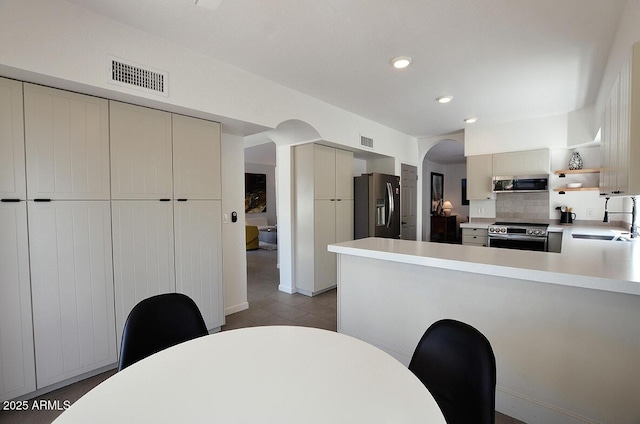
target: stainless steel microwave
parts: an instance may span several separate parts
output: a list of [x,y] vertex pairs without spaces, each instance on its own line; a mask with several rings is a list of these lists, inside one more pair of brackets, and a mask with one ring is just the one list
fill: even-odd
[[548,191],[548,183],[549,175],[531,175],[529,176],[494,176],[492,180],[492,191],[496,193],[517,192],[533,192]]

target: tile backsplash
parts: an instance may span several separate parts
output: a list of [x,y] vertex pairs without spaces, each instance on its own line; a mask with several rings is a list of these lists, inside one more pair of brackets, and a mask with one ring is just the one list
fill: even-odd
[[508,221],[528,221],[532,222],[549,220],[549,192],[540,192],[538,193],[498,193],[496,201],[496,219]]

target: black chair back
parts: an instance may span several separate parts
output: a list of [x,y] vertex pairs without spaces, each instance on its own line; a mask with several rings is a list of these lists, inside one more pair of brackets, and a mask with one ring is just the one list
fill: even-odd
[[144,358],[171,346],[208,334],[205,322],[195,302],[188,296],[178,293],[168,293],[154,296],[143,300],[134,307],[127,318],[123,331],[118,369],[119,371]]
[[472,326],[455,320],[445,319],[434,323],[427,330],[419,342],[410,363],[409,368],[423,383],[431,393],[441,409],[448,424],[494,424],[495,418],[496,362],[490,343],[485,336]]

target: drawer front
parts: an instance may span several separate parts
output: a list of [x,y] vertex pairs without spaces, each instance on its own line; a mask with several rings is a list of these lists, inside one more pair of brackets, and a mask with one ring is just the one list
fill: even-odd
[[468,235],[463,233],[462,242],[463,245],[476,245],[487,246],[487,241],[488,237],[485,235]]
[[462,231],[462,235],[465,236],[482,236],[487,237],[489,231],[485,228],[463,228]]

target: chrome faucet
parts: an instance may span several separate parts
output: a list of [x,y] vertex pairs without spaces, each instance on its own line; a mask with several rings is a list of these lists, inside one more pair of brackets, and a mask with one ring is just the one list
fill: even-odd
[[609,221],[609,214],[632,214],[632,220],[630,228],[630,237],[634,238],[638,236],[638,231],[636,223],[637,221],[637,217],[636,198],[631,196],[632,203],[633,203],[631,212],[608,212],[608,202],[610,198],[606,197],[605,203],[605,207],[604,216],[603,222],[608,223]]

